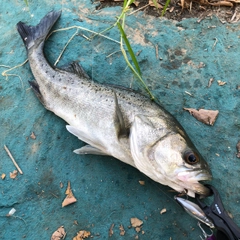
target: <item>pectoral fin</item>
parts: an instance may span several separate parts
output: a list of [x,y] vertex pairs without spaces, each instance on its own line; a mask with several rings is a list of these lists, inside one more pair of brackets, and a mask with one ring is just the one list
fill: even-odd
[[[79,149],[74,150],[75,153],[80,154],[87,154],[104,155],[108,155],[101,150],[102,147],[92,139],[88,136],[84,132],[77,128],[69,125],[66,126],[66,127],[69,132],[77,137],[81,140],[87,143],[91,144],[92,145],[87,145]],[[95,146],[90,146],[93,145]]]
[[83,147],[78,149],[74,150],[74,153],[79,154],[86,154],[101,155],[108,155],[102,151],[101,150],[94,147],[90,145],[87,145]]
[[114,92],[115,108],[116,115],[115,118],[116,128],[118,136],[118,137],[123,136],[127,136],[129,135],[129,131],[125,126],[125,124],[124,120],[123,115],[119,106],[117,96],[115,92]]

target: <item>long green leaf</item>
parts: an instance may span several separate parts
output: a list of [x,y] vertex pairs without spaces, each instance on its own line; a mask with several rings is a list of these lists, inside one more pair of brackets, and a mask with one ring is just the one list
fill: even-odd
[[162,11],[161,17],[163,17],[165,13],[167,8],[170,3],[171,0],[167,0]]
[[134,53],[129,42],[125,33],[120,23],[117,24],[117,25],[119,29],[123,39],[127,47],[129,53],[134,64],[139,75],[141,75],[141,71],[138,63]]

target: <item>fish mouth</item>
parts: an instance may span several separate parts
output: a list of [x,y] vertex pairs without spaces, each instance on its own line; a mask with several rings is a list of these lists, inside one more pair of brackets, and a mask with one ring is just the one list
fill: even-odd
[[201,199],[202,198],[212,195],[211,194],[211,190],[202,183],[200,182],[204,181],[208,181],[212,179],[212,175],[208,171],[200,170],[198,171],[192,171],[182,172],[178,173],[178,180],[181,180],[180,185],[186,189],[187,194],[192,197],[195,197],[195,194],[199,195]]

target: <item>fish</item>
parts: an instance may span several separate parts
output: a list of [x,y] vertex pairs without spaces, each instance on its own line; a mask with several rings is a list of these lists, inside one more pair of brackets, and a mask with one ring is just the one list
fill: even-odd
[[44,55],[44,43],[50,31],[61,15],[61,11],[52,11],[45,15],[36,26],[29,26],[21,21],[17,23],[17,29],[25,45],[31,70],[35,80],[29,82],[36,96],[45,108],[66,121],[68,131],[87,145],[73,151],[78,154],[90,154],[111,156],[136,168],[141,172],[156,182],[168,186],[178,192],[184,192],[193,197],[197,194],[203,196],[208,196],[211,192],[199,181],[211,180],[212,176],[209,166],[198,151],[179,122],[166,110],[143,94],[128,88],[112,85],[104,85],[92,80],[78,62],[73,62],[64,68],[57,68],[50,65]]

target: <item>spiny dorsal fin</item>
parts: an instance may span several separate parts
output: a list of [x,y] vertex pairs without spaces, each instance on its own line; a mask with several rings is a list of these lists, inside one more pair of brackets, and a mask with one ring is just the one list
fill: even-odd
[[127,136],[129,135],[129,131],[128,130],[125,126],[125,124],[124,120],[123,115],[119,106],[117,96],[115,92],[114,93],[115,110],[116,114],[115,119],[117,125],[118,137],[123,136]]
[[75,61],[71,63],[63,66],[62,65],[61,70],[63,70],[68,72],[73,73],[77,75],[81,78],[90,79],[90,78],[86,73],[79,63]]

